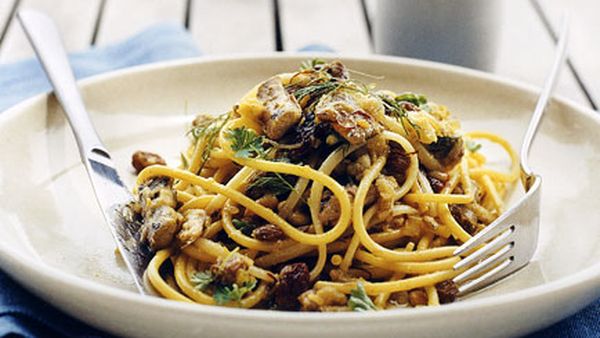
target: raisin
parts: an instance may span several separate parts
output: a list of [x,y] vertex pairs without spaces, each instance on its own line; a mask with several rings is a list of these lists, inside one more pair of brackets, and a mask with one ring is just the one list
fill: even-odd
[[410,157],[400,145],[394,142],[389,142],[389,152],[388,159],[384,168],[386,173],[387,174],[395,177],[398,183],[400,184],[404,182],[406,178],[406,173],[410,165]]
[[458,293],[458,289],[455,283],[451,280],[447,280],[436,284],[436,288],[438,293],[439,300],[441,304],[451,303],[454,302]]
[[275,225],[271,224],[265,224],[265,225],[258,227],[252,231],[252,237],[262,241],[272,242],[284,239],[286,236],[284,232],[280,228]]
[[274,293],[275,295],[275,300],[279,310],[296,310],[299,306],[298,296],[308,289],[310,285],[310,273],[308,267],[305,263],[292,263],[284,266],[280,271],[279,276],[279,280],[275,287]]

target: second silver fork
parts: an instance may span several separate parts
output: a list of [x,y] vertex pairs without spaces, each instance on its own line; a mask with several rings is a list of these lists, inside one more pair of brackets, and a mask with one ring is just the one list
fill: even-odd
[[528,264],[537,248],[540,218],[541,177],[531,170],[528,159],[532,142],[557,82],[558,77],[565,59],[568,36],[568,22],[565,18],[563,22],[552,69],[545,83],[528,126],[520,152],[520,164],[521,180],[526,193],[516,204],[483,230],[466,242],[455,251],[453,255],[466,257],[454,265],[454,270],[464,270],[452,280],[458,285],[459,295],[464,295],[484,288],[514,273]]

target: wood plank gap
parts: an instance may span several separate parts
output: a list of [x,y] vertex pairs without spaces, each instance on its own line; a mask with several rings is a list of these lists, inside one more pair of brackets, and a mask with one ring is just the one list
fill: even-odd
[[364,15],[364,19],[365,21],[366,27],[370,42],[371,50],[374,50],[374,42],[372,28],[372,24],[367,5],[367,0],[360,0],[361,7]]
[[272,4],[273,9],[274,27],[275,50],[278,51],[283,51],[283,39],[281,29],[281,22],[280,11],[279,0],[272,0],[273,2],[273,6]]
[[[325,46],[337,52],[342,53],[366,54],[371,53],[370,38],[365,24],[364,13],[359,0],[306,0],[302,1],[292,0],[278,0],[283,49],[287,51],[297,50],[313,45]],[[343,19],[346,24],[342,29],[338,29],[339,21]]]
[[208,0],[194,0],[191,11],[190,32],[204,53],[209,54],[252,53],[262,53],[276,50],[273,0],[224,0],[220,1]]
[[93,46],[95,46],[97,42],[99,30],[102,23],[103,16],[105,9],[107,0],[101,0],[96,18],[94,25],[94,30],[92,36],[91,43],[89,43]]
[[0,45],[2,45],[2,41],[3,42],[6,35],[11,22],[15,17],[16,12],[20,4],[21,0],[15,0],[8,16],[5,24],[2,28],[0,32]]
[[[567,67],[573,75],[578,85],[582,91],[586,99],[592,108],[597,111],[599,107],[594,95],[589,88],[579,72],[569,57],[567,55],[566,63]],[[529,0],[542,23],[544,27],[555,43],[558,41],[558,36],[556,31],[550,22],[548,17],[545,11],[541,5],[538,0]]]
[[193,4],[192,5],[193,0],[187,0],[186,2],[185,15],[184,22],[184,26],[186,30],[190,30],[191,15],[191,11]]

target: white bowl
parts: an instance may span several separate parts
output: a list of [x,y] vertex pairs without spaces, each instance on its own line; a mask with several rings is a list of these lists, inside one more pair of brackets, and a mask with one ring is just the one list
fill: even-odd
[[[258,310],[245,310],[185,304],[136,294],[123,264],[115,257],[112,239],[98,209],[83,167],[80,163],[72,134],[53,95],[40,95],[0,114],[0,266],[30,290],[67,312],[95,326],[119,335],[146,337],[154,336],[283,337],[329,336],[342,337],[391,336],[459,336],[504,337],[524,334],[549,325],[575,312],[600,296],[600,188],[600,143],[597,139],[600,119],[590,110],[563,99],[554,99],[535,142],[530,163],[544,177],[543,188],[540,244],[534,259],[525,269],[498,285],[463,301],[439,307],[393,310],[368,313],[292,313]],[[309,55],[278,55],[236,58],[198,59],[140,67],[95,77],[81,82],[84,99],[100,134],[111,151],[123,176],[130,184],[134,178],[129,162],[132,151],[143,149],[169,155],[168,160],[174,166],[185,143],[185,126],[197,112],[225,112],[254,84],[276,73],[295,69]],[[482,73],[455,67],[406,59],[370,56],[363,58],[341,57],[350,68],[386,77],[377,86],[398,91],[408,90],[426,94],[433,101],[446,104],[463,123],[464,130],[485,129],[504,135],[515,146],[519,145],[537,96],[534,88]]]

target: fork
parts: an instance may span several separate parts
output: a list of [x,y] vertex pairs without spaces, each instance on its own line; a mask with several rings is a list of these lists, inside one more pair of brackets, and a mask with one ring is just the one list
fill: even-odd
[[484,288],[516,272],[528,264],[536,249],[538,240],[540,213],[541,177],[533,172],[529,165],[529,155],[532,142],[537,131],[542,117],[555,86],[565,58],[568,38],[568,20],[564,19],[552,68],[537,102],[535,109],[528,126],[520,152],[520,178],[526,193],[517,203],[487,227],[455,250],[454,255],[466,257],[454,265],[455,270],[464,270],[452,280],[457,284],[460,296]]
[[81,160],[85,166],[96,196],[97,201],[114,238],[120,254],[132,276],[138,291],[142,294],[153,294],[152,289],[147,287],[144,277],[145,268],[150,258],[150,253],[147,247],[139,242],[139,225],[132,218],[126,207],[134,198],[122,181],[117,171],[109,153],[99,137],[87,112],[80,94],[57,28],[50,17],[40,12],[32,10],[20,10],[17,16],[48,78],[54,89],[54,93],[61,104],[74,134],[80,152]]

